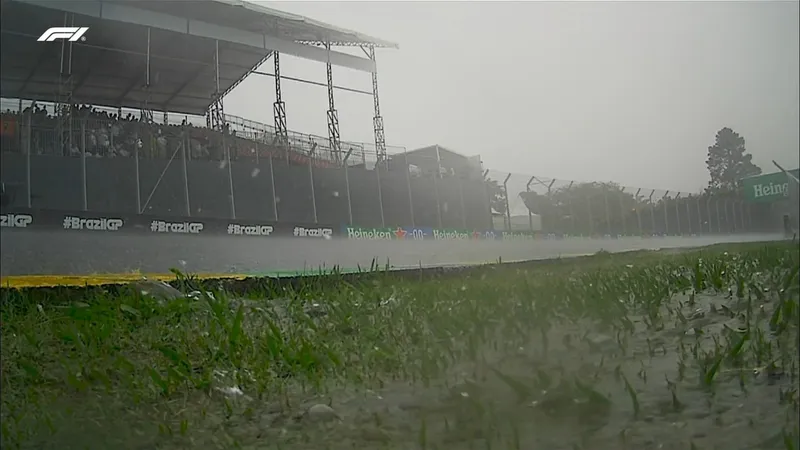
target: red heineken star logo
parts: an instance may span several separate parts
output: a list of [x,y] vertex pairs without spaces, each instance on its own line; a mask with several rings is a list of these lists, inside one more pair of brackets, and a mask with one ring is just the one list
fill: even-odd
[[407,233],[405,230],[400,227],[398,227],[395,231],[394,233],[398,240],[399,239],[404,239]]
[[473,239],[477,240],[480,239],[481,235],[482,234],[478,231],[474,231],[472,234]]

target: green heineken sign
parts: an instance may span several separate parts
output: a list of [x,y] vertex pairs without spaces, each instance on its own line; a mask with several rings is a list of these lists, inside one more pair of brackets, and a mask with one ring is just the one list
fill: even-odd
[[[748,201],[754,202],[767,203],[783,200],[789,197],[789,180],[783,172],[762,175],[746,178],[742,180],[742,185],[744,189],[745,197]],[[796,177],[800,176],[800,169],[788,171]]]

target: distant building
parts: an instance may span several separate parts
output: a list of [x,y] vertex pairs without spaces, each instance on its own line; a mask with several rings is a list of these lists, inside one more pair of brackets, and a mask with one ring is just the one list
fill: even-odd
[[482,163],[479,155],[469,157],[439,145],[432,145],[390,156],[390,167],[407,164],[412,168],[410,172],[428,176],[439,172],[440,176],[456,176],[479,180],[482,176]]

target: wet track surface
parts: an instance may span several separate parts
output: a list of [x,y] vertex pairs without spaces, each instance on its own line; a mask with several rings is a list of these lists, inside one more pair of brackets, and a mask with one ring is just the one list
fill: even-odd
[[393,266],[424,266],[470,264],[489,262],[552,258],[594,253],[602,249],[611,252],[647,249],[692,247],[727,242],[761,241],[779,239],[777,235],[749,235],[651,238],[543,240],[527,241],[362,241],[279,238],[260,239],[248,237],[147,236],[139,235],[99,234],[63,231],[27,231],[3,230],[0,236],[0,274],[4,276],[19,275],[82,275],[139,271],[147,273],[164,273],[175,267],[188,272],[253,274],[285,270],[315,269],[337,265],[345,268],[368,267],[375,258],[382,266],[388,261]]

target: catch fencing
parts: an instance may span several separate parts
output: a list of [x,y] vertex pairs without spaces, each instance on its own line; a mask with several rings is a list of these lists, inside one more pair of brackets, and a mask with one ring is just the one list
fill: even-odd
[[494,186],[493,211],[495,227],[517,231],[536,229],[548,233],[589,236],[728,234],[746,232],[773,232],[779,229],[779,211],[773,211],[770,204],[751,204],[735,193],[714,195],[704,192],[695,193],[626,186],[611,182],[585,182],[488,170],[487,179],[490,186]]
[[25,115],[4,116],[2,160],[4,207],[32,209],[144,214],[180,217],[197,217],[369,227],[433,227],[442,229],[526,231],[579,236],[672,235],[716,234],[779,230],[781,222],[769,205],[752,204],[735,195],[713,195],[628,187],[606,182],[581,182],[484,170],[479,167],[445,167],[439,157],[415,155],[413,165],[403,148],[389,148],[390,158],[379,163],[370,144],[343,143],[341,153],[332,152],[325,138],[291,133],[289,142],[279,142],[270,127],[231,116],[226,133],[200,127],[185,119],[172,124],[166,116],[161,124],[74,114],[67,119],[29,110]]

